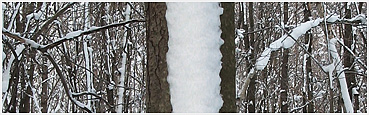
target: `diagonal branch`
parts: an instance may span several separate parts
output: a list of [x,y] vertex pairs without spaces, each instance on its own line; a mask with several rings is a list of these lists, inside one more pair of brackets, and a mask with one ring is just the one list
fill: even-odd
[[128,21],[123,22],[119,23],[116,23],[100,27],[91,28],[87,30],[83,31],[81,31],[81,30],[68,33],[66,36],[55,42],[47,45],[46,46],[39,49],[39,50],[43,52],[47,51],[47,50],[57,46],[64,42],[81,36],[90,34],[96,32],[100,31],[114,27],[116,27],[124,25],[129,23],[140,22],[146,22],[143,20],[130,20]]
[[12,33],[3,28],[2,31],[3,34],[11,38],[15,39],[20,42],[26,44],[30,45],[34,48],[37,49],[42,52],[46,52],[49,49],[51,49],[59,45],[64,42],[68,41],[81,36],[90,34],[96,32],[111,28],[121,26],[129,23],[142,22],[146,22],[143,20],[131,20],[123,22],[119,23],[116,23],[100,27],[91,28],[87,30],[83,31],[80,30],[68,33],[66,36],[57,41],[47,45],[41,45],[30,39],[24,38],[14,33]]
[[76,3],[74,2],[70,2],[72,3],[69,3],[59,11],[52,17],[43,24],[39,30],[35,32],[36,33],[32,36],[31,40],[35,40],[40,34],[41,36],[41,33],[45,32],[49,26],[57,17],[61,15],[70,7],[74,4]]
[[93,111],[85,105],[80,102],[72,97],[71,91],[69,90],[68,85],[66,81],[66,79],[62,73],[58,65],[55,61],[49,54],[45,53],[44,54],[50,61],[54,67],[57,73],[60,78],[64,89],[66,93],[68,98],[72,101],[72,103],[84,110],[90,113]]

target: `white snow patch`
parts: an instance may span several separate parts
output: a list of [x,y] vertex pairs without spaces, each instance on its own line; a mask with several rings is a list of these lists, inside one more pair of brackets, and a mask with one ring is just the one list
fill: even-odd
[[220,16],[222,12],[222,8],[219,7],[219,3],[189,3],[167,3],[167,7],[166,18],[168,23],[169,39],[168,45],[169,49],[167,53],[168,71],[168,81],[170,85],[171,102],[173,108],[173,112],[218,112],[223,103],[220,93],[220,79],[219,74],[221,67],[221,56],[220,47],[223,43],[223,41],[220,37],[221,33],[220,26]]
[[323,67],[324,71],[327,72],[328,72],[330,83],[330,88],[333,89],[333,72],[335,68],[334,63],[324,66]]
[[261,55],[257,60],[255,66],[256,64],[256,69],[259,70],[263,70],[267,64],[270,58],[271,52],[272,51],[271,48],[266,48]]
[[28,39],[24,39],[26,44],[28,44],[32,47],[34,48],[38,48],[43,47],[43,46],[39,44],[32,40]]
[[[303,23],[295,28],[294,28],[290,34],[291,36],[289,36],[286,35],[281,37],[281,38],[279,39],[284,38],[287,36],[288,37],[281,43],[283,43],[283,47],[285,48],[289,48],[293,46],[295,42],[296,41],[292,39],[295,39],[297,40],[300,36],[304,34],[313,27],[317,26],[318,25],[319,25],[322,20],[323,19],[315,19],[317,20],[308,21],[304,23]],[[294,38],[292,38],[290,37],[292,36]]]
[[326,21],[328,22],[332,22],[330,23],[335,22],[338,20],[339,22],[339,19],[340,15],[335,14],[331,15],[333,16],[327,17]]
[[6,55],[3,51],[2,53],[2,63],[3,63],[6,57]]
[[358,87],[354,87],[353,89],[352,87],[352,94],[354,95],[358,95],[359,94],[358,89]]
[[64,38],[69,39],[73,38],[80,35],[83,31],[81,30],[77,30],[79,31],[74,31],[67,34]]
[[294,95],[294,100],[296,101],[300,101],[303,97],[302,96]]
[[127,3],[126,10],[124,13],[125,15],[125,19],[126,21],[130,20],[130,16],[131,8],[129,4],[131,3]]
[[[6,68],[3,72],[2,75],[2,92],[6,92],[6,91],[8,88],[10,76],[10,72],[11,66],[15,58],[13,54],[12,54],[7,64]],[[19,45],[17,46],[16,47],[16,55],[19,55],[23,50],[25,48],[24,45]],[[21,57],[20,55],[19,57]],[[4,66],[3,68],[5,68]]]
[[4,3],[2,3],[2,10],[6,10],[6,4]]

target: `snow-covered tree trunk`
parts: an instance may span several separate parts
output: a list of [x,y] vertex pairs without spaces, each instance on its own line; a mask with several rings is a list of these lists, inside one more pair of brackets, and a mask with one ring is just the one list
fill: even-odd
[[335,67],[339,82],[341,91],[341,95],[343,99],[346,112],[349,113],[354,113],[353,108],[349,94],[348,89],[348,87],[346,83],[346,78],[341,59],[338,53],[335,45],[337,41],[337,39],[336,38],[332,38],[329,43],[329,47],[328,48],[330,52],[331,56],[332,54],[333,62],[334,66],[330,66],[329,71],[330,69],[332,72],[333,68],[331,67]]
[[[127,59],[126,53],[122,53],[122,59],[121,68],[118,69],[120,73],[119,84],[119,86],[122,86],[120,87],[118,87],[117,96],[118,94],[118,99],[117,104],[119,104],[116,111],[118,112],[116,113],[121,113],[123,109],[123,98],[125,94],[124,95],[124,91],[125,89],[123,87],[125,82],[126,64],[126,57]],[[126,8],[126,10],[124,14],[125,14],[125,21],[131,20],[130,19],[130,8],[129,3],[127,3]],[[125,32],[123,38],[127,38],[128,41],[127,33],[129,32]],[[125,44],[125,42],[122,43]]]
[[[88,42],[91,38],[91,36],[87,35],[88,36],[84,36],[83,43],[83,48],[85,63],[85,67],[89,70],[85,70],[86,74],[86,84],[87,92],[92,92],[93,81],[92,80],[93,74],[89,71],[93,71],[91,65],[93,64],[91,63],[92,57],[92,49],[93,48],[89,47]],[[85,10],[84,13],[85,13],[84,16],[85,21],[84,30],[87,30],[90,26],[89,11],[88,2],[85,2],[84,5],[85,8],[83,9]],[[87,95],[87,107],[91,108],[92,103],[92,99],[91,95]]]
[[219,76],[221,65],[221,60],[222,56],[220,50],[220,46],[224,43],[220,36],[221,35],[220,24],[220,16],[223,12],[218,3],[167,3],[168,11],[167,9],[166,18],[168,22],[169,40],[168,47],[169,45],[169,50],[167,54],[168,68],[169,72],[168,77],[168,81],[170,85],[171,103],[173,107],[173,112],[219,112],[219,109],[222,107],[223,101],[220,94],[220,84],[221,80]]

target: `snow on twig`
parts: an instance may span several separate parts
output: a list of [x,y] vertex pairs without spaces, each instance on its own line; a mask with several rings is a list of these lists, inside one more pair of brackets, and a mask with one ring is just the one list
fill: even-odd
[[30,39],[29,39],[22,37],[18,34],[10,32],[4,28],[2,29],[2,33],[9,37],[13,38],[22,43],[29,45],[34,48],[38,49],[46,47],[43,45],[41,45]]
[[100,27],[93,27],[84,31],[80,30],[71,32],[69,33],[65,36],[59,39],[59,40],[47,45],[43,48],[41,48],[41,51],[45,51],[54,47],[55,47],[64,42],[81,36],[86,35],[103,30],[114,27],[121,26],[122,26],[129,23],[140,22],[144,22],[144,20],[129,20],[124,22],[118,23],[116,23]]

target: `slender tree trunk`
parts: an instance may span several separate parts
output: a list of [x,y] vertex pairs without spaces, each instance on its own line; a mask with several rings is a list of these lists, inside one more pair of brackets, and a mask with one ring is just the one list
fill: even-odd
[[[255,96],[256,88],[255,84],[256,76],[253,76],[250,81],[249,88],[248,86],[247,93],[247,112],[251,113],[255,113]],[[253,2],[249,2],[249,8],[248,6],[249,14],[249,22],[250,30],[248,31],[254,31],[254,7]],[[250,44],[254,45],[254,34],[252,33],[250,33],[249,38],[249,44],[252,45]],[[250,49],[251,51],[251,56],[250,54],[251,59],[256,59],[255,52],[255,50]],[[251,66],[249,69],[248,67],[248,72],[250,72]],[[250,61],[251,63],[255,61]],[[254,75],[256,75],[255,73]]]
[[[288,85],[288,59],[289,49],[283,49],[283,58],[282,71],[281,82],[280,88],[281,86],[281,92],[280,90],[281,96],[280,95],[281,104],[281,112],[283,113],[287,113],[288,111],[288,103],[287,99]],[[285,1],[283,10],[284,18],[284,24],[286,25],[288,21],[288,3],[286,2]]]
[[46,81],[45,80],[48,78],[48,68],[46,64],[47,64],[47,60],[46,57],[43,57],[42,66],[41,64],[42,70],[42,81],[44,81],[46,82],[43,83],[42,86],[41,99],[41,103],[42,111],[43,113],[47,113],[48,108],[47,104],[48,100],[48,82]]
[[[352,91],[356,84],[356,82],[355,78],[356,74],[353,72],[355,71],[353,67],[352,68],[355,58],[355,57],[351,55],[349,51],[348,50],[344,50],[344,56],[343,60],[344,68],[349,68],[349,71],[345,71],[346,81],[350,98],[354,103],[357,100],[354,100],[353,96]],[[345,24],[344,27],[345,32],[343,37],[344,45],[351,49],[353,52],[355,48],[355,45],[352,45],[353,44],[353,40],[352,27],[350,24]],[[345,18],[347,19],[351,19],[351,10],[348,5],[348,3],[345,3],[345,6],[347,6],[345,10]],[[354,108],[356,108],[355,105]],[[356,110],[353,111],[356,112]]]
[[[311,57],[307,55],[306,56],[306,74],[305,72],[306,78],[305,77],[306,81],[307,88],[305,88],[308,95],[306,101],[305,100],[304,104],[308,102],[309,102],[308,106],[305,106],[304,109],[305,109],[304,112],[313,113],[314,111],[314,105],[313,101],[309,101],[312,100],[312,85],[314,84],[310,83],[312,76],[312,72]],[[305,44],[308,44],[308,46],[307,48],[309,53],[311,54],[312,53],[312,49],[313,39],[309,29],[306,34],[305,32]],[[304,18],[304,22],[309,21],[309,18],[311,15],[309,3],[305,3]],[[332,100],[331,102],[333,102]]]
[[166,54],[168,51],[168,40],[169,38],[168,33],[167,22],[165,17],[167,8],[165,3],[147,3],[146,5],[147,11],[146,9],[146,14],[147,22],[146,20],[147,34],[147,63],[148,61],[147,68],[147,78],[146,82],[147,86],[147,94],[146,100],[147,108],[147,112],[151,113],[152,112],[172,112],[172,106],[171,108],[170,98],[169,85],[167,81],[168,71],[167,63],[166,58]]
[[[20,108],[19,112],[24,113],[28,113],[30,110],[30,96],[27,95],[33,95],[31,89],[32,88],[28,85],[25,87],[28,81],[32,86],[33,81],[34,65],[32,59],[35,55],[35,51],[36,50],[32,49],[27,50],[30,52],[27,56],[27,61],[30,62],[30,68],[28,71],[29,78],[26,79],[24,75],[22,78],[22,89],[25,88],[27,89],[23,89],[27,91],[23,92],[22,91],[22,95],[20,104]],[[33,12],[34,5],[31,3],[23,3],[24,5],[23,12],[20,16],[24,19],[25,19],[27,15]],[[15,31],[22,33],[26,32],[28,30],[25,30],[25,22],[20,20],[20,18],[18,17],[19,20],[16,20],[18,25],[16,29],[18,29]],[[26,69],[22,70],[25,71],[25,70]],[[38,40],[33,40],[36,41]]]
[[221,81],[220,86],[221,84],[221,88],[220,92],[222,96],[224,102],[222,108],[221,106],[220,112],[225,112],[229,113],[232,112],[236,112],[236,103],[235,98],[236,96],[235,91],[236,93],[235,78],[236,71],[235,64],[236,64],[235,57],[235,39],[234,41],[235,36],[234,9],[234,3],[226,3],[222,2],[221,5],[224,8],[223,13],[220,17],[221,23],[221,28],[222,32],[221,37],[224,41],[224,43],[221,47],[220,49],[222,54],[223,55],[221,60],[222,62],[222,68],[220,72]]

